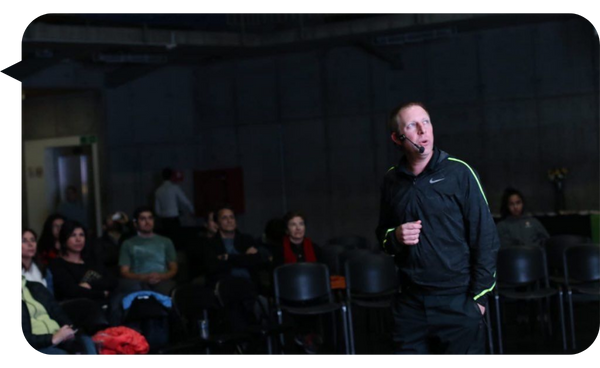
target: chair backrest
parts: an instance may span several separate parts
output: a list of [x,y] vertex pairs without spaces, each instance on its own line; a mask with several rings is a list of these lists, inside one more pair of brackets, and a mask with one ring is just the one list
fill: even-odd
[[247,301],[254,301],[257,299],[258,295],[255,285],[248,279],[240,277],[227,277],[218,281],[216,285],[215,293],[218,300],[222,306],[226,307],[232,304]]
[[502,248],[498,251],[497,266],[497,279],[499,283],[518,285],[530,284],[539,281],[544,281],[544,286],[548,286],[548,278],[544,248],[536,245],[530,245],[528,246],[511,246]]
[[596,244],[583,244],[570,247],[566,250],[564,262],[565,274],[565,280],[568,286],[570,281],[585,282],[597,281],[600,280],[600,245]]
[[368,249],[369,245],[367,239],[361,236],[355,235],[350,235],[346,236],[342,236],[330,239],[327,244],[334,244],[341,245],[347,247],[351,247],[357,249]]
[[549,274],[557,276],[563,276],[564,274],[563,262],[565,249],[575,245],[589,243],[589,238],[583,236],[566,234],[564,235],[559,235],[553,236],[545,241],[544,245],[547,257],[548,267]]
[[214,294],[214,291],[204,286],[192,283],[187,283],[176,287],[173,291],[172,296],[173,305],[180,315],[191,321],[204,318],[206,311],[218,308],[217,300]]
[[329,270],[325,265],[317,263],[296,263],[294,264],[288,264],[277,267],[274,271],[274,284],[275,300],[277,305],[287,302],[309,302],[323,298],[327,298],[329,302],[333,301],[331,291]]
[[323,263],[328,267],[330,274],[335,275],[343,275],[343,265],[341,262],[341,255],[346,251],[353,248],[348,248],[341,245],[335,244],[329,244],[321,247],[321,258],[318,260]]
[[356,293],[361,295],[370,294],[379,294],[392,291],[397,290],[399,285],[398,278],[394,261],[392,257],[384,254],[375,254],[371,253],[349,259],[345,265],[346,288],[348,297]]
[[348,261],[353,259],[356,258],[360,258],[374,253],[367,249],[350,249],[343,252],[339,255],[339,259],[341,270],[341,272],[345,274],[345,266]]

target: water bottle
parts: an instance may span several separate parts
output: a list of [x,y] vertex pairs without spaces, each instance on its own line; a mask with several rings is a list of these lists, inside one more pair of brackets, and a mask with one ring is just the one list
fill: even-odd
[[207,319],[203,319],[198,321],[200,333],[201,338],[206,339],[209,337],[209,322]]

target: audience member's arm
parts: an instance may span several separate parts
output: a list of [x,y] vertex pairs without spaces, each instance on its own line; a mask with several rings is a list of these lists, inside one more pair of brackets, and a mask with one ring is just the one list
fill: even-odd
[[120,267],[120,273],[123,278],[131,279],[134,280],[147,282],[149,278],[149,274],[138,274],[131,272],[130,266],[123,265],[121,266]]
[[178,270],[178,266],[177,262],[169,262],[168,265],[168,271],[165,273],[161,274],[161,280],[167,280],[172,278],[176,275]]
[[105,297],[103,290],[96,290],[89,288],[89,284],[79,282],[82,280],[77,280],[71,275],[67,269],[58,262],[54,262],[52,270],[54,286],[55,291],[64,298],[78,298],[80,297],[94,299]]

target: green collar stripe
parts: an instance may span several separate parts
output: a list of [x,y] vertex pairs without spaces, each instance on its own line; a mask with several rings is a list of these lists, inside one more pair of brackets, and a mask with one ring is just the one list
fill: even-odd
[[386,173],[386,174],[392,170],[395,169],[395,166],[393,166],[389,169],[388,170]]
[[473,170],[466,162],[453,158],[448,158],[449,160],[459,162],[465,165],[470,170],[474,177],[478,185],[482,195],[487,204],[489,205],[486,197],[483,190],[481,185],[476,175]]

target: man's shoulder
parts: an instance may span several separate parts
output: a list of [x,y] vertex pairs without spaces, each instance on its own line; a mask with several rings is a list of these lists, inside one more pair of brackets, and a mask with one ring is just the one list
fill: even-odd
[[157,240],[155,241],[159,241],[159,242],[172,244],[173,243],[171,239],[167,237],[158,234],[154,234],[154,236],[153,238]]
[[467,175],[465,174],[472,175],[476,175],[476,170],[466,161],[456,157],[450,155],[446,155],[446,156],[440,163],[440,167],[443,168],[449,169],[453,172],[460,174]]

